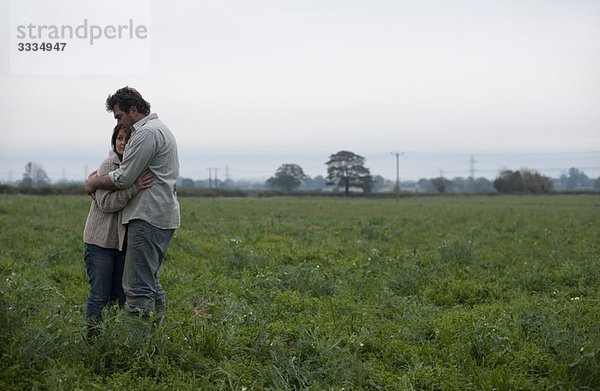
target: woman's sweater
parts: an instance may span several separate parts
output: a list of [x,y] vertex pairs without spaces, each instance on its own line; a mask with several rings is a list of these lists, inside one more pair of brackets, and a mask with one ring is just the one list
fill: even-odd
[[[96,190],[96,196],[91,205],[84,229],[84,242],[106,248],[123,250],[126,228],[121,222],[121,211],[127,204],[138,192],[136,186],[134,185],[126,189],[114,191],[100,189]],[[98,176],[105,175],[119,167],[120,161],[118,155],[111,150],[108,157],[100,166],[97,171]]]

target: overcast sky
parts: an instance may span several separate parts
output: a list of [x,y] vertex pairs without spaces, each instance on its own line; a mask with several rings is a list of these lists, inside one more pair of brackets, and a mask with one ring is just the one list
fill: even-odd
[[[591,176],[600,176],[600,1],[585,0],[523,1],[403,1],[399,0],[237,1],[146,1],[143,11],[121,10],[104,1],[105,9],[91,13],[62,9],[68,0],[53,2],[50,11],[36,8],[42,1],[19,0],[18,4],[31,3],[30,14],[10,8],[8,0],[0,0],[1,41],[0,93],[0,180],[19,179],[28,160],[43,164],[52,179],[79,179],[106,157],[114,119],[103,109],[106,96],[126,84],[138,89],[175,134],[180,147],[181,175],[198,179],[208,177],[208,167],[219,167],[224,178],[226,166],[232,179],[269,177],[281,163],[299,163],[310,176],[325,175],[327,156],[345,148],[365,157],[372,173],[395,179],[395,158],[390,152],[401,152],[401,177],[408,178],[469,175],[469,158],[474,155],[478,174],[492,178],[502,168],[518,169],[526,166],[554,176],[572,166],[583,168]],[[76,72],[66,64],[62,75],[54,71],[25,74],[12,62],[16,57],[13,21],[31,19],[32,24],[59,24],[67,16],[81,22],[122,24],[131,19],[148,27],[146,40],[121,40],[121,54],[107,55],[100,42],[78,58],[101,64],[101,70],[81,65]],[[49,53],[35,53],[24,60],[34,63]],[[68,54],[50,53],[73,65]],[[67,41],[67,50],[77,45]]]

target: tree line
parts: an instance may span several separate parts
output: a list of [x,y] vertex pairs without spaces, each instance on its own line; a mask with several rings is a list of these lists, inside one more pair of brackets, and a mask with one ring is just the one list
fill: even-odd
[[[327,170],[326,178],[320,175],[310,178],[298,164],[286,163],[279,166],[273,175],[262,184],[245,181],[234,182],[230,180],[223,181],[217,187],[221,189],[245,189],[258,191],[265,188],[287,193],[299,191],[328,191],[341,193],[348,195],[352,192],[370,193],[396,191],[396,183],[385,179],[379,175],[372,175],[364,157],[349,151],[343,150],[329,156],[326,162]],[[409,191],[427,193],[547,193],[555,191],[600,191],[600,178],[594,179],[587,176],[582,170],[573,167],[558,178],[552,179],[532,169],[504,170],[492,181],[485,178],[464,178],[460,177],[449,179],[442,176],[431,178],[422,178],[417,181],[403,181],[402,191]],[[78,183],[63,183],[58,185],[51,185],[51,180],[41,165],[34,162],[27,162],[23,176],[17,187],[1,185],[0,192],[7,193],[56,194],[78,194]],[[187,178],[179,178],[178,185],[181,189],[204,188],[208,186],[201,181],[197,181]]]
[[[495,180],[491,182],[484,178],[470,178],[466,180],[462,178],[448,179],[442,176],[428,179],[421,178],[416,184],[422,192],[453,193],[459,188],[459,192],[485,193],[489,192],[508,193],[548,193],[555,190],[555,182],[550,178],[541,174],[537,171],[525,168],[517,171],[503,170]],[[327,167],[327,176],[325,180],[325,185],[333,186],[334,190],[342,190],[347,196],[353,188],[369,194],[383,178],[374,178],[365,164],[365,158],[350,151],[340,151],[331,155],[326,163]],[[272,177],[266,181],[266,186],[286,192],[296,191],[308,177],[299,165],[286,163],[280,166]],[[562,175],[558,182],[561,186],[561,190],[575,190],[585,188],[600,191],[600,177],[593,181],[577,168],[570,168],[568,176]]]

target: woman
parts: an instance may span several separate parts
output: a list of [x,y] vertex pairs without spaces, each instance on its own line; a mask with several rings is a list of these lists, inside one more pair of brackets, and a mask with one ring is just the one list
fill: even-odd
[[[125,301],[125,297],[122,286],[122,280],[125,255],[125,226],[121,224],[121,211],[138,192],[152,186],[153,178],[152,174],[142,174],[136,181],[135,185],[127,189],[115,191],[103,190],[97,190],[88,215],[84,231],[84,239],[85,249],[84,258],[87,270],[87,274],[90,284],[90,290],[86,305],[86,320],[88,327],[88,338],[97,335],[97,324],[102,320],[102,309],[116,303],[122,307]],[[97,171],[97,175],[105,175],[119,167],[129,136],[129,131],[118,125],[114,128],[111,140],[112,149],[109,153],[109,157],[101,164]]]

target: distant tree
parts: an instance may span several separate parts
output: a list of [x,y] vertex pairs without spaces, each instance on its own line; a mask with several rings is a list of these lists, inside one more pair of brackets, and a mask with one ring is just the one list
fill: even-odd
[[385,178],[384,178],[380,175],[376,175],[373,180],[373,190],[375,191],[379,191],[384,188],[386,183]]
[[423,178],[422,178],[417,181],[417,185],[418,185],[421,191],[428,193],[432,193],[438,190],[434,187],[430,180]]
[[312,178],[308,176],[302,181],[302,183],[300,187],[301,189],[312,190],[320,190],[326,187],[327,183],[325,179],[322,175],[317,175],[316,177]]
[[600,191],[600,175],[594,182],[594,187],[593,185],[594,190],[599,191]]
[[321,189],[327,186],[327,182],[326,178],[321,175],[319,175],[314,178],[313,179],[314,186],[317,188],[321,188]]
[[505,193],[519,193],[524,192],[543,193],[552,191],[554,185],[551,179],[536,172],[528,169],[523,169],[520,171],[505,170],[500,173],[499,177],[494,180],[493,185],[498,192]]
[[42,166],[36,163],[32,162],[28,162],[25,166],[25,172],[23,175],[23,179],[20,186],[27,187],[45,185],[50,183],[50,179],[45,171]]
[[190,178],[179,177],[177,180],[177,187],[180,188],[194,188],[194,180]]
[[483,177],[479,177],[473,181],[471,191],[475,193],[487,193],[494,192],[496,191],[491,181]]
[[229,178],[226,178],[222,183],[222,188],[233,188],[235,184],[233,180]]
[[459,193],[463,193],[468,191],[467,187],[472,180],[473,179],[469,178],[465,179],[464,177],[455,177],[451,180],[452,182],[452,188],[454,192]]
[[374,186],[374,182],[373,178],[369,175],[370,180],[363,180],[362,185],[361,187],[364,193],[371,193],[373,190]]
[[209,183],[208,180],[194,180],[194,187],[197,188],[207,188],[209,187]]
[[327,178],[328,184],[332,184],[339,187],[343,187],[347,196],[351,187],[357,187],[361,188],[366,192],[370,192],[372,188],[373,179],[368,168],[364,166],[365,162],[365,158],[350,151],[341,151],[331,155],[329,161],[326,162],[327,167]]
[[537,193],[546,193],[552,191],[554,188],[554,184],[550,178],[542,175],[535,171],[524,169],[522,173],[524,190],[528,192]]
[[302,169],[299,165],[295,164],[282,164],[277,170],[274,176],[268,179],[266,182],[269,186],[289,192],[294,190],[298,188],[306,177],[306,176]]
[[512,193],[523,192],[524,188],[521,174],[519,171],[503,170],[497,178],[493,181],[493,185],[495,189],[499,192],[504,193]]
[[578,188],[586,186],[589,179],[587,175],[582,171],[575,167],[571,167],[568,172],[568,176],[566,179],[566,190],[575,190]]
[[431,184],[434,186],[435,190],[441,193],[449,192],[453,186],[453,182],[443,177],[438,177],[430,180]]

